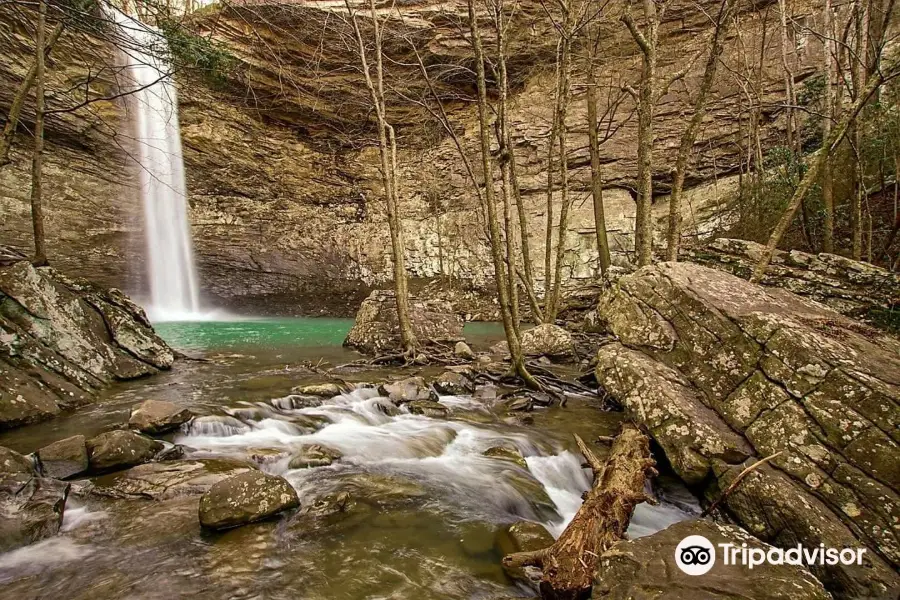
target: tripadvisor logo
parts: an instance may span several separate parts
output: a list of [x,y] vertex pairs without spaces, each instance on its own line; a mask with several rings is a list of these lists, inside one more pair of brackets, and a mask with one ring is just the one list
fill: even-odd
[[808,548],[799,544],[787,550],[773,547],[766,548],[750,547],[745,543],[738,545],[731,543],[721,543],[714,546],[707,538],[697,535],[691,535],[683,539],[675,549],[676,565],[685,573],[693,576],[702,575],[710,571],[716,563],[717,545],[719,555],[722,559],[722,564],[727,566],[736,565],[745,566],[750,569],[764,564],[773,565],[804,565],[808,566],[819,565],[861,565],[867,548],[849,548],[839,549],[826,547],[822,543],[818,547]]

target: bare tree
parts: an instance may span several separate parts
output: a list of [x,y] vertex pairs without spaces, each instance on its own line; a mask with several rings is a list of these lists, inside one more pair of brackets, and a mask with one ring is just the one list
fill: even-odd
[[31,209],[35,250],[33,261],[34,266],[44,266],[48,264],[45,245],[44,223],[42,205],[42,174],[44,142],[45,82],[45,31],[47,8],[46,0],[39,0],[35,42],[35,77],[36,113],[34,131],[34,148],[32,162]]
[[693,103],[691,119],[681,138],[675,164],[674,177],[669,206],[668,233],[666,260],[677,261],[681,237],[681,200],[689,157],[706,113],[706,105],[716,77],[717,69],[732,19],[732,14],[737,0],[723,0],[711,35],[707,43],[707,60],[698,93]]
[[473,0],[467,0],[469,27],[475,60],[478,97],[477,101],[484,191],[490,237],[490,248],[497,286],[501,316],[512,362],[511,369],[531,388],[541,388],[538,383],[527,370],[522,351],[518,325],[513,318],[509,285],[515,285],[512,274],[507,272],[507,265],[514,262],[503,256],[503,242],[499,220],[497,213],[493,177],[494,167],[491,149],[491,136],[488,115],[490,108],[487,95],[487,85],[485,71],[485,58],[481,35]]
[[397,190],[397,169],[396,164],[397,144],[393,127],[387,122],[384,86],[383,51],[382,38],[383,30],[380,24],[374,0],[369,0],[370,15],[372,22],[375,50],[375,78],[373,79],[366,48],[365,40],[356,15],[349,4],[349,0],[344,1],[351,20],[357,43],[360,62],[375,113],[377,121],[382,180],[387,211],[392,250],[394,284],[401,341],[405,353],[412,354],[418,344],[412,328],[409,311],[409,299],[405,260],[405,252],[402,226],[398,214],[399,204]]
[[639,267],[652,263],[652,237],[653,231],[651,215],[653,186],[652,182],[653,166],[654,118],[655,106],[674,82],[684,77],[699,55],[695,55],[687,63],[684,68],[673,73],[666,79],[660,80],[657,73],[659,34],[660,25],[670,1],[643,0],[644,24],[643,31],[639,28],[630,12],[626,11],[622,19],[640,50],[643,58],[638,92],[628,88],[637,102],[638,126],[638,152],[637,199],[635,233],[635,248]]
[[808,191],[817,180],[829,156],[843,140],[865,106],[885,82],[900,76],[900,60],[895,59],[871,77],[865,88],[860,91],[851,109],[847,111],[820,148],[815,152],[808,170],[802,178],[796,190],[789,201],[788,206],[775,228],[760,259],[754,269],[750,280],[757,283],[761,281],[778,245],[789,226]]

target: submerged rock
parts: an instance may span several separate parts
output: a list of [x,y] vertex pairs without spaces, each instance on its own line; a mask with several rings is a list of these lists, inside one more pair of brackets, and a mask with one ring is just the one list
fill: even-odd
[[164,445],[160,442],[134,432],[125,430],[118,430],[101,434],[91,439],[86,442],[91,470],[101,472],[127,468],[152,460],[157,453],[164,449]]
[[148,400],[133,407],[129,420],[129,427],[151,435],[157,435],[178,429],[184,423],[190,420],[193,415],[189,409],[181,407],[171,402],[154,400]]
[[491,458],[507,461],[515,464],[523,468],[527,468],[527,463],[523,455],[516,449],[503,446],[494,446],[484,451],[481,455]]
[[85,281],[69,279],[50,267],[35,268],[27,262],[18,262],[0,268],[0,430],[50,418],[64,410],[89,402],[102,387],[115,380],[125,380],[145,376],[171,367],[175,354],[154,332],[142,310],[118,290],[100,288]]
[[340,459],[343,455],[339,451],[317,444],[308,444],[301,447],[291,458],[289,464],[289,469],[311,468],[331,465],[336,460]]
[[406,405],[410,413],[415,414],[422,415],[433,418],[445,418],[449,413],[449,408],[437,402],[429,400],[415,400]]
[[[803,566],[762,564],[751,569],[740,565],[726,565],[719,544],[733,543],[737,548],[768,550],[772,547],[761,542],[736,526],[719,524],[706,520],[680,522],[652,535],[629,541],[618,542],[602,555],[591,597],[612,600],[680,600],[687,598],[698,600],[713,600],[721,598],[752,598],[756,600],[828,600],[831,596],[817,579]],[[691,535],[703,536],[714,545],[715,562],[711,569],[700,577],[683,573],[676,561],[676,548],[683,539]]]
[[553,358],[566,359],[574,357],[575,353],[574,341],[570,333],[561,327],[553,324],[545,323],[532,328],[522,333],[521,338],[522,351],[527,356],[544,356]]
[[63,479],[80,474],[88,470],[89,460],[85,437],[81,435],[76,435],[53,443],[37,451],[36,454],[42,473],[47,476],[58,479]]
[[423,501],[427,495],[425,488],[416,482],[398,475],[386,475],[361,472],[342,475],[338,479],[341,492],[347,492],[353,497],[370,504],[384,508],[404,505]]
[[284,478],[253,470],[231,477],[213,485],[200,499],[199,512],[199,519],[202,526],[212,529],[225,529],[264,519],[283,511],[297,507],[301,504],[295,490]]
[[822,306],[781,289],[756,286],[727,273],[688,263],[661,263],[625,276],[599,300],[597,320],[621,341],[600,348],[595,374],[599,383],[622,404],[629,416],[647,427],[678,475],[688,482],[704,486],[708,497],[717,499],[742,470],[765,456],[773,459],[753,472],[719,506],[729,517],[766,542],[785,547],[801,542],[808,547],[868,547],[866,569],[837,565],[813,565],[813,573],[837,596],[877,596],[899,587],[900,543],[895,525],[900,506],[900,366],[900,343]]
[[49,478],[38,477],[28,472],[0,474],[0,534],[0,552],[5,552],[21,546],[31,544],[57,534],[61,526],[70,484]]
[[209,415],[194,418],[182,427],[189,435],[198,436],[204,436],[225,437],[245,433],[250,430],[250,426],[236,418],[231,416],[221,415]]
[[[391,290],[375,290],[363,302],[357,313],[354,324],[343,344],[368,354],[382,354],[387,352],[400,350],[400,338],[395,295]],[[426,300],[410,297],[410,319],[413,333],[420,344],[427,345],[434,343],[451,346],[463,340],[463,319],[455,313],[449,303],[439,300]]]
[[[518,552],[529,552],[541,550],[550,546],[555,542],[554,538],[544,526],[530,521],[520,521],[500,528],[495,535],[494,546],[497,551],[502,556]],[[541,579],[541,570],[535,567],[511,568],[504,567],[504,571],[512,578],[535,583]]]

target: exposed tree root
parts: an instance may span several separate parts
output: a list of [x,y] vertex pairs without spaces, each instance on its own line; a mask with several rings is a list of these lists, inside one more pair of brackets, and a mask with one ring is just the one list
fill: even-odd
[[594,482],[577,514],[556,542],[544,550],[511,554],[503,558],[503,565],[508,568],[535,566],[544,570],[540,586],[541,595],[544,600],[572,600],[588,598],[600,555],[615,542],[623,538],[635,506],[641,502],[652,501],[643,491],[646,477],[656,475],[655,464],[650,455],[649,440],[634,424],[625,424],[613,443],[606,461],[600,461],[579,436],[575,436],[579,448],[594,475]]

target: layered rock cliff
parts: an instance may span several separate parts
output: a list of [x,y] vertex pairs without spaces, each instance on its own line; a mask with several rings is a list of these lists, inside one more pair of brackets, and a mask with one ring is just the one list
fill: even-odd
[[[191,28],[222,46],[234,60],[224,85],[210,87],[191,70],[179,74],[181,122],[196,252],[204,291],[210,303],[256,311],[350,313],[368,290],[389,278],[390,262],[370,113],[344,11],[328,2],[236,3],[192,16]],[[142,241],[127,98],[116,98],[121,61],[114,46],[80,32],[65,32],[51,57],[50,109],[47,139],[47,229],[51,260],[68,270],[141,295],[143,288]],[[476,285],[489,283],[491,269],[472,191],[455,146],[421,104],[428,99],[411,50],[414,44],[426,63],[466,150],[475,150],[476,138],[469,53],[461,22],[465,3],[405,3],[402,20],[393,15],[387,25],[389,116],[400,136],[400,188],[410,274],[424,278],[443,276]],[[547,141],[551,107],[553,39],[540,4],[524,1],[511,21],[510,66],[514,90],[510,115],[534,254],[543,255]],[[746,120],[741,89],[727,73],[720,77],[703,131],[695,147],[697,167],[689,174],[686,233],[695,238],[719,225],[745,152]],[[589,194],[584,82],[576,81],[568,119],[570,172],[576,198],[567,238],[565,278],[591,277],[597,268]],[[602,147],[609,230],[620,260],[632,244],[636,150],[634,109],[626,98],[609,123],[617,135]],[[0,236],[21,250],[29,249],[27,132],[32,118],[27,108],[11,167],[0,170]],[[662,28],[662,71],[671,71],[703,43],[712,4],[675,3],[667,12]],[[693,73],[661,100],[657,115],[657,190],[665,193],[690,90],[700,75]],[[0,64],[0,107],[5,111],[29,61],[28,17],[4,8]],[[612,17],[604,26],[602,85],[612,95],[638,75],[639,54],[623,25]],[[744,49],[759,45],[762,30],[774,31],[776,12],[760,5],[742,14],[726,48],[725,63],[739,70]],[[780,56],[767,45],[760,98],[773,104],[781,92]],[[780,134],[779,114],[763,113],[763,143],[774,146]],[[809,43],[796,52],[800,76],[808,75],[816,49]],[[665,210],[663,195],[655,209],[659,218]]]

